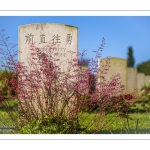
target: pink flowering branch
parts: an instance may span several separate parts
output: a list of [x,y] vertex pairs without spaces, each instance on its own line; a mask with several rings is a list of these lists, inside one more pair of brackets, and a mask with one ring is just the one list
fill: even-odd
[[[134,102],[130,103],[133,99],[137,98],[130,95],[123,95],[124,87],[121,83],[119,74],[112,76],[111,81],[107,82],[105,78],[105,74],[109,73],[110,63],[109,56],[107,59],[105,64],[102,68],[98,66],[99,60],[101,56],[101,53],[105,45],[105,39],[103,38],[100,46],[97,51],[94,51],[95,55],[95,59],[83,59],[86,53],[85,49],[82,53],[76,53],[72,51],[69,51],[70,56],[70,60],[66,60],[61,62],[59,58],[53,57],[59,54],[54,53],[53,49],[55,46],[50,43],[44,47],[45,51],[43,51],[37,47],[33,44],[31,44],[30,49],[30,54],[28,58],[29,67],[22,62],[17,62],[15,58],[16,58],[16,54],[13,50],[15,46],[14,44],[10,49],[6,42],[8,38],[4,38],[0,33],[1,40],[0,43],[2,47],[6,47],[6,49],[2,48],[0,50],[0,54],[2,54],[5,61],[3,62],[2,67],[8,68],[11,74],[11,81],[10,79],[11,86],[8,87],[8,90],[16,90],[16,97],[18,101],[19,125],[24,125],[31,122],[34,118],[39,119],[44,118],[45,115],[52,116],[67,116],[68,119],[78,122],[87,129],[89,127],[89,123],[86,127],[84,123],[90,115],[91,112],[96,111],[98,115],[95,115],[93,119],[99,120],[96,117],[101,117],[100,120],[107,114],[116,111],[126,114],[127,110]],[[64,62],[68,64],[68,68],[67,71],[62,71],[61,66]],[[82,120],[78,119],[84,116],[86,110],[89,112]],[[73,56],[78,56],[79,60]],[[97,130],[100,129],[98,125]],[[98,82],[100,78],[102,80]]]

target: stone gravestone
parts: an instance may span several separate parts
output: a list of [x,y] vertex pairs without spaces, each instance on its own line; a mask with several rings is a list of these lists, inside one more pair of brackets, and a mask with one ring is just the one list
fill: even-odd
[[[110,58],[110,65],[111,67],[109,69],[107,74],[104,74],[106,81],[110,81],[110,77],[111,79],[112,75],[115,75],[119,73],[121,76],[121,80],[120,78],[121,84],[125,86],[124,88],[125,88],[124,92],[126,92],[126,86],[127,82],[126,84],[127,76],[127,63],[126,59],[118,58]],[[102,58],[104,59],[100,59],[99,66],[102,71],[104,67],[105,67],[106,61],[107,58]],[[100,78],[99,81],[100,82],[102,82]]]
[[146,75],[145,78],[145,84],[148,85],[150,84],[150,75]]
[[129,67],[127,69],[127,93],[131,93],[134,92],[134,91],[137,87],[137,69]]
[[145,84],[145,74],[143,73],[137,73],[137,88],[140,90]]
[[[76,53],[79,51],[77,51],[78,41],[78,28],[76,27],[62,24],[42,23],[40,24],[31,24],[20,26],[19,27],[19,62],[24,62],[24,64],[30,68],[30,66],[33,64],[30,64],[30,45],[34,43],[35,43],[35,47],[37,47],[40,49],[40,53],[42,51],[47,52],[48,49],[45,50],[45,46],[49,44],[48,43],[54,44],[54,47],[50,49],[52,52],[50,58],[52,55],[52,57],[60,60],[55,62],[60,68],[62,72],[67,72],[69,68],[69,61],[72,61],[73,59],[77,59],[77,55],[73,55],[68,51],[72,51]],[[40,55],[38,59],[40,62]]]

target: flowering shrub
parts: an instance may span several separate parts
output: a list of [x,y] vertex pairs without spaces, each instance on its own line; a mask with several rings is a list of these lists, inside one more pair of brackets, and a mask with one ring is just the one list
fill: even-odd
[[131,110],[131,107],[137,103],[135,99],[136,99],[136,96],[133,96],[133,92],[131,96],[131,94],[127,94],[116,96],[106,95],[106,96],[102,98],[98,101],[91,100],[91,97],[89,96],[85,98],[86,97],[82,96],[81,95],[82,101],[85,101],[85,106],[83,107],[83,111],[90,112],[90,113],[92,112],[96,112],[96,113],[100,111],[102,112],[102,111],[106,113],[107,114],[111,113],[118,112],[119,116],[125,116],[127,117]]
[[[85,129],[81,122],[86,119],[79,121],[79,114],[82,115],[87,108],[89,113],[95,110],[99,114],[105,113],[105,115],[112,112],[121,112],[125,115],[132,104],[130,100],[132,100],[136,97],[133,95],[123,95],[124,87],[121,83],[119,74],[112,76],[111,81],[107,82],[105,79],[105,74],[109,72],[110,64],[109,57],[106,61],[106,65],[102,68],[104,69],[98,68],[98,62],[101,56],[101,52],[105,45],[105,39],[103,38],[100,46],[97,51],[93,51],[95,54],[95,59],[91,58],[86,61],[78,61],[78,59],[71,59],[68,63],[69,65],[67,72],[63,72],[57,62],[61,60],[52,57],[53,51],[50,50],[55,46],[50,44],[46,45],[46,52],[42,51],[32,43],[30,50],[29,62],[30,67],[25,65],[23,62],[17,62],[16,57],[16,53],[10,53],[15,46],[14,44],[8,54],[8,52],[1,48],[0,53],[4,56],[5,60],[2,66],[8,69],[12,75],[12,77],[10,80],[11,86],[7,89],[12,90],[17,89],[16,96],[18,103],[19,122],[18,124],[19,128],[22,133],[84,133],[83,129]],[[73,55],[78,55],[79,60],[85,55],[85,50],[83,52],[77,54],[71,51],[70,51],[72,58],[74,58]],[[7,46],[6,41],[8,40],[7,36],[5,39],[0,33],[1,41],[6,44],[1,46]],[[95,115],[95,117],[101,117],[101,115]],[[83,68],[88,65],[88,68]],[[88,117],[91,114],[87,114]],[[101,81],[99,82],[100,77]],[[96,128],[99,130],[99,127]]]

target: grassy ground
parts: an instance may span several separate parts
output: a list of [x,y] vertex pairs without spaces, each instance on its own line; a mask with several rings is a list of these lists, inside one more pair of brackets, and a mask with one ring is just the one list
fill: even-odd
[[[6,127],[10,126],[8,127],[14,126],[15,126],[15,125],[11,119],[10,120],[10,116],[7,112],[6,114],[6,108],[1,106],[0,109],[0,127]],[[14,110],[15,107],[17,110],[18,104],[17,100],[12,101],[12,100],[9,101],[7,101],[7,104],[11,107],[8,107],[7,111],[8,109],[10,113],[14,115],[13,116],[16,120],[17,118],[17,114],[18,116],[17,111]],[[14,133],[14,129],[13,131],[11,130],[5,131],[7,130],[1,129],[0,128],[0,133]]]
[[[87,129],[88,133],[107,134],[128,134],[126,133],[133,134],[150,134],[150,113],[134,113],[130,114],[130,118],[132,118],[128,120],[128,124],[126,119],[117,117],[118,118],[113,117],[117,114],[110,114],[104,117],[100,117],[98,124],[96,120],[93,120],[94,116],[97,116],[97,114],[93,113],[90,114],[85,112],[81,114],[83,115],[79,115],[79,121],[82,125],[84,127],[88,125]],[[14,126],[14,125],[6,111],[4,107],[0,107],[0,126]],[[10,106],[9,110],[15,114],[17,118],[16,111],[12,108],[17,108],[17,101],[9,101]],[[99,126],[101,129],[97,131],[94,127]],[[5,133],[7,132],[1,131],[0,132],[1,133]],[[8,133],[12,133],[14,132],[10,132]]]
[[[100,121],[99,126],[102,128],[98,131],[94,130],[94,126],[91,125],[91,129],[89,125],[88,131],[91,133],[96,132],[94,133],[103,134],[150,134],[150,114],[148,113],[137,113],[135,114],[130,114],[130,118],[132,119],[128,119],[128,121],[124,118],[118,118],[120,117],[114,118],[115,114],[110,114],[105,117]],[[90,121],[92,125],[92,118],[94,115],[95,114],[91,114],[87,120],[82,124],[85,125],[89,124]],[[96,125],[96,122],[93,124]],[[84,114],[85,116],[88,114]],[[81,121],[82,123],[82,118]]]

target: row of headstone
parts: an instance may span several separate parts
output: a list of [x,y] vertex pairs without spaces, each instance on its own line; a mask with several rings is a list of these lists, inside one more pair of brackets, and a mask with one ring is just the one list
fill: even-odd
[[[48,52],[49,57],[50,56],[52,55],[54,59],[59,59],[59,61],[54,63],[57,63],[60,67],[63,72],[64,71],[68,71],[69,61],[76,59],[78,59],[76,55],[71,55],[73,54],[68,52],[71,50],[76,53],[79,51],[77,50],[78,44],[78,29],[77,27],[61,24],[44,23],[40,24],[34,24],[24,25],[19,27],[19,62],[24,62],[26,66],[32,66],[31,59],[30,55],[31,55],[30,47],[31,49],[31,44],[35,43],[35,46],[39,48],[38,62],[41,59],[40,54],[42,52]],[[127,68],[127,60],[119,58],[111,58],[110,60],[110,64],[111,66],[109,72],[105,76],[106,80],[109,80],[111,76],[116,74],[119,73],[121,74],[121,83],[126,86],[125,87],[125,92],[129,93],[135,91],[133,90],[137,88],[139,89],[146,84],[150,83],[150,76],[146,76],[142,73],[137,73],[137,70],[134,68]],[[49,49],[46,47],[49,43],[54,44],[54,47]],[[102,59],[101,60],[100,66],[103,65],[105,66],[105,62],[106,58]]]
[[[30,52],[31,44],[35,44],[34,46],[39,48],[38,52],[39,52],[37,59],[38,60],[35,60],[36,63],[41,62],[41,53],[48,53],[48,57],[52,57],[51,56],[55,59],[59,59],[60,60],[55,62],[60,68],[62,72],[68,72],[69,70],[70,61],[73,61],[78,59],[77,52],[78,54],[77,46],[78,48],[78,29],[77,27],[61,24],[44,23],[40,24],[34,24],[24,25],[19,27],[19,54],[18,52],[19,58],[19,62],[25,62],[23,63],[31,69],[33,65],[31,59],[32,52],[31,51]],[[125,92],[129,93],[135,91],[133,90],[137,88],[139,89],[144,85],[148,83],[150,83],[150,76],[145,76],[145,75],[141,73],[137,73],[137,70],[134,68],[127,68],[127,62],[125,59],[117,58],[111,58],[110,61],[110,65],[111,65],[110,69],[106,75],[105,73],[106,80],[109,80],[111,76],[120,73],[121,77],[121,83],[126,86],[125,87]],[[103,64],[105,59],[102,59],[100,65],[102,65]],[[51,44],[50,43],[55,46],[51,47],[46,46]],[[41,98],[41,102],[45,100]],[[75,56],[71,54],[76,53]],[[24,99],[22,99],[23,104],[24,103]],[[69,51],[73,51],[70,54]],[[69,73],[73,74],[73,71]],[[87,85],[83,85],[84,88]],[[85,69],[86,71],[86,68],[82,68]],[[85,78],[88,79],[89,77]]]
[[[138,73],[136,68],[127,67],[127,61],[126,59],[118,58],[110,58],[110,65],[111,67],[109,69],[107,74],[105,74],[105,77],[106,81],[109,81],[111,76],[117,74],[118,72],[121,76],[121,84],[125,85],[125,91],[123,92],[127,93],[131,93],[134,92],[135,89],[139,89],[139,90],[145,85],[150,84],[150,75],[146,75],[143,73]],[[101,64],[99,65],[101,68],[102,70],[106,63],[106,59],[108,58],[105,58],[101,59],[99,63]]]

